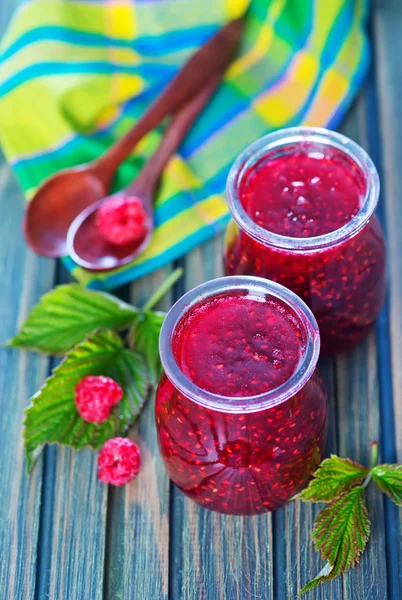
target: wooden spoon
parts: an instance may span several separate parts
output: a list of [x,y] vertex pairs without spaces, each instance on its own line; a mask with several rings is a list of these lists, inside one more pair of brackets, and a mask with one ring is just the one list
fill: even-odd
[[165,166],[179,146],[190,127],[210,98],[221,80],[221,77],[215,77],[210,84],[178,112],[167,129],[157,150],[147,162],[135,180],[127,188],[115,194],[139,198],[147,215],[147,219],[143,236],[131,243],[121,246],[110,244],[101,236],[96,221],[96,215],[98,208],[112,196],[97,201],[82,211],[71,225],[67,235],[67,251],[76,263],[89,270],[102,271],[112,269],[131,261],[145,250],[151,239],[154,227],[153,208],[153,200],[158,182]]
[[67,255],[66,237],[70,225],[78,214],[108,193],[117,168],[129,155],[134,147],[146,134],[157,126],[167,115],[172,114],[207,84],[213,76],[223,74],[233,58],[238,46],[243,29],[243,20],[234,20],[222,28],[193,55],[130,131],[97,160],[69,169],[64,170],[51,177],[41,186],[27,206],[24,222],[24,232],[26,241],[33,251],[43,256],[58,257]]

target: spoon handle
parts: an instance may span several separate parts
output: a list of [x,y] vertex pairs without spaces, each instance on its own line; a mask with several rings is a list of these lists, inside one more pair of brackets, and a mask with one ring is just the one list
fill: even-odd
[[172,114],[195,94],[207,85],[211,78],[216,74],[222,75],[232,60],[238,47],[244,27],[244,19],[238,19],[230,22],[222,28],[213,36],[191,57],[138,121],[131,130],[110,147],[108,151],[95,162],[94,168],[98,177],[105,183],[105,187],[108,187],[118,167],[129,155],[132,151],[134,146],[149,132],[155,128],[167,115]]
[[162,138],[160,145],[155,152],[146,163],[134,181],[125,190],[128,194],[137,195],[144,199],[151,199],[153,195],[155,188],[166,165],[180,145],[186,134],[213,94],[221,80],[221,76],[215,75],[208,85],[201,91],[189,102],[181,108],[173,118]]

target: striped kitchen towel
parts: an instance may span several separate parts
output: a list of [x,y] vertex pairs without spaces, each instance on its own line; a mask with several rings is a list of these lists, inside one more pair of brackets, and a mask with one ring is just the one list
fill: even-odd
[[[255,139],[277,128],[301,124],[335,127],[343,116],[366,74],[369,58],[366,24],[369,0],[26,0],[21,2],[2,41],[0,59],[0,142],[28,199],[45,178],[60,169],[94,159],[130,127],[191,54],[226,22],[247,10],[246,30],[239,56],[228,71],[224,82],[164,173],[156,204],[156,229],[151,245],[136,261],[112,272],[96,274],[80,269],[68,256],[63,260],[75,277],[92,288],[110,289],[142,276],[176,258],[223,229],[228,221],[228,211],[224,196],[225,182],[230,165],[241,150]],[[120,169],[114,185],[115,191],[130,182],[160,140],[161,129],[146,136]]]

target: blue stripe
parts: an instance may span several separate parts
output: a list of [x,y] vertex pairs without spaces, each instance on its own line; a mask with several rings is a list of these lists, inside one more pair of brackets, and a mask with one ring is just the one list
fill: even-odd
[[195,206],[199,201],[205,198],[205,190],[198,190],[204,192],[201,198],[199,193],[197,198],[194,192],[189,191],[183,192],[179,192],[168,199],[161,205],[155,208],[154,215],[155,221],[155,225],[158,226],[162,225],[174,218],[184,211]]
[[63,145],[57,148],[52,148],[51,150],[39,153],[33,156],[18,159],[12,164],[13,168],[17,173],[24,170],[24,169],[42,165],[45,162],[49,162],[54,158],[59,158],[73,151],[81,143],[83,138],[76,134],[73,138],[63,143]]
[[212,105],[206,109],[199,121],[199,128],[196,123],[180,148],[180,155],[185,159],[189,159],[193,153],[197,151],[204,143],[216,135],[218,135],[220,130],[222,129],[250,106],[250,100],[244,98],[237,98],[236,102],[232,102],[226,106],[225,112],[216,112]]
[[128,49],[132,49],[145,56],[158,57],[193,48],[202,44],[217,31],[218,25],[202,25],[189,30],[183,30],[161,33],[156,35],[139,37],[131,41],[95,33],[75,30],[61,26],[44,26],[38,27],[24,33],[0,54],[0,60],[5,61],[22,49],[37,42],[50,41],[90,47],[108,48],[113,47]]
[[132,43],[126,40],[116,38],[112,38],[99,34],[74,30],[60,26],[40,26],[24,33],[0,54],[0,60],[4,61],[25,47],[36,42],[52,41],[77,45],[83,45],[89,47],[107,47],[132,48]]
[[75,63],[45,62],[30,66],[20,71],[11,77],[4,83],[0,87],[0,96],[8,93],[20,85],[30,80],[44,76],[74,74],[84,75],[89,74],[134,74],[139,75],[146,80],[163,77],[173,76],[177,70],[175,67],[168,65],[146,64],[138,65],[133,67],[120,65],[115,65],[102,61],[95,61],[93,62],[79,62]]
[[150,36],[139,37],[134,41],[133,45],[136,51],[146,56],[158,57],[171,54],[178,51],[187,50],[201,45],[220,28],[216,25],[204,25],[188,29],[168,32]]

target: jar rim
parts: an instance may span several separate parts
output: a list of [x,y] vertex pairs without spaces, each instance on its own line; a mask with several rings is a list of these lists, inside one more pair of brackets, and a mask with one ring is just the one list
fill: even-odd
[[[317,127],[302,126],[283,129],[271,133],[258,139],[243,150],[233,164],[228,175],[226,193],[231,214],[238,226],[254,239],[265,245],[270,245],[283,249],[308,251],[326,248],[337,244],[357,234],[367,223],[377,206],[380,188],[379,177],[375,165],[365,150],[355,142],[340,133]],[[366,179],[367,187],[364,201],[359,211],[348,223],[336,230],[323,235],[304,238],[297,238],[278,234],[270,231],[256,224],[244,209],[238,194],[238,185],[245,171],[270,151],[291,144],[306,142],[337,149],[356,163],[363,173]]]
[[[318,326],[314,315],[301,298],[285,287],[269,280],[251,276],[229,276],[210,280],[194,288],[181,297],[168,312],[162,326],[159,341],[159,349],[162,366],[167,377],[171,382],[181,393],[197,403],[207,408],[225,412],[237,413],[242,412],[254,412],[280,404],[292,397],[304,386],[311,377],[316,367],[320,350],[320,338]],[[221,293],[239,290],[250,292],[268,294],[275,298],[279,299],[295,313],[306,333],[306,348],[296,369],[288,380],[273,390],[256,395],[240,397],[236,396],[226,396],[210,392],[201,388],[186,377],[175,360],[172,349],[172,341],[177,325],[186,312],[204,300]]]

